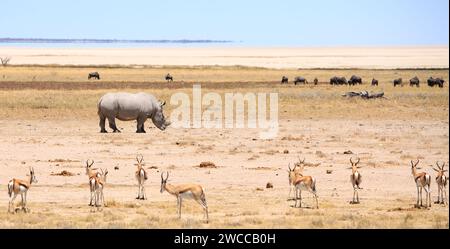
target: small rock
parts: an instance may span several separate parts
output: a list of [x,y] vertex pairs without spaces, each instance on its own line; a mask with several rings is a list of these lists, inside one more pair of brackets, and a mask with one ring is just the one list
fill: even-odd
[[348,154],[352,154],[354,153],[350,150],[346,150],[348,151],[345,151],[342,153],[347,155]]
[[266,188],[273,188],[273,184],[270,182],[269,182],[266,184]]
[[24,161],[22,161],[21,164],[26,164],[26,162]]
[[119,166],[115,166],[114,168],[115,170],[119,170]]
[[333,170],[326,170],[327,175],[328,174],[332,174]]
[[263,191],[263,189],[258,187],[257,189],[256,187],[256,191]]
[[287,149],[282,152],[285,154],[289,154],[289,149],[288,151]]

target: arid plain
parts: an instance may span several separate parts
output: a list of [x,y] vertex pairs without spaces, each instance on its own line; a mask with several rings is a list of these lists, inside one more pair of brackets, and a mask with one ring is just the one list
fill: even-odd
[[[432,199],[436,200],[437,188],[432,167],[436,161],[449,161],[449,124],[448,51],[446,64],[439,65],[444,69],[310,69],[270,68],[224,65],[189,65],[98,66],[16,65],[36,63],[14,63],[14,55],[10,66],[0,68],[0,194],[0,228],[7,228],[444,228],[449,229],[449,207],[433,203],[431,208],[415,208],[416,188],[411,172],[410,160],[420,159],[420,168],[432,175]],[[100,96],[109,91],[148,92],[169,103],[171,94],[182,91],[192,97],[192,86],[195,82],[201,84],[202,92],[231,93],[279,92],[279,133],[275,139],[260,140],[257,129],[167,129],[161,132],[147,120],[145,134],[135,134],[135,122],[117,122],[122,133],[99,134],[96,104]],[[183,218],[179,220],[176,214],[176,199],[167,193],[160,194],[160,172],[170,170],[169,183],[198,183],[204,186],[210,213],[210,223],[203,223],[201,206],[191,201],[183,202]],[[287,200],[289,192],[287,166],[296,162],[299,157],[306,160],[305,174],[317,177],[319,209],[312,209],[313,199],[309,193],[303,193],[304,208],[293,208],[293,202]],[[29,213],[8,214],[7,181],[12,178],[25,178],[29,166],[34,166],[39,183],[32,185],[28,195]],[[108,206],[94,211],[88,206],[89,190],[84,161],[89,158],[95,160],[95,167],[108,169],[109,173],[104,193]],[[136,201],[137,185],[134,175],[137,152],[142,154],[149,174],[146,186],[148,200]],[[353,191],[350,181],[350,160],[351,156],[361,158],[360,169],[363,179],[360,204],[350,205]],[[329,78],[335,75],[349,77],[353,74],[361,76],[365,83],[357,86],[329,86]],[[341,97],[346,91],[362,91],[385,92],[385,98],[369,100]],[[421,79],[421,87],[393,87],[392,80],[401,76],[406,81],[415,76]],[[445,88],[429,88],[425,81],[429,76],[445,78]],[[304,76],[311,82],[316,76],[321,83],[294,86],[292,81],[295,76]],[[87,80],[87,73],[98,70],[102,77],[101,81]],[[198,168],[202,161],[212,161],[217,168]],[[165,82],[164,77],[168,72],[174,76],[174,83]],[[282,75],[288,76],[291,82],[287,85],[280,85]],[[168,117],[175,106],[167,103],[165,112]],[[373,76],[380,81],[379,86],[369,86]],[[62,171],[71,172],[72,176],[59,176]],[[273,188],[266,189],[267,182],[273,183]],[[412,68],[419,66],[409,61]],[[403,68],[399,62],[394,68]]]

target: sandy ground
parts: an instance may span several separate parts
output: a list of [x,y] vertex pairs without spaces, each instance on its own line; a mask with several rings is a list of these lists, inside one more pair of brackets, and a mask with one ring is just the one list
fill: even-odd
[[10,64],[31,64],[42,65],[49,64],[72,65],[178,65],[191,66],[200,65],[243,66],[273,68],[363,68],[377,69],[414,68],[449,68],[449,51],[448,47],[358,47],[319,47],[297,48],[276,48],[232,47],[182,48],[164,47],[142,48],[36,48],[0,46],[0,56],[8,56],[12,58]]
[[[448,122],[423,120],[406,125],[400,121],[308,120],[281,120],[280,134],[276,140],[259,140],[257,131],[250,129],[237,130],[215,129],[169,129],[163,132],[151,127],[146,134],[134,134],[134,122],[118,123],[124,132],[120,134],[99,134],[96,120],[62,120],[35,122],[24,120],[0,120],[0,193],[0,206],[6,212],[7,205],[6,182],[12,176],[25,177],[27,166],[34,166],[39,182],[30,190],[29,199],[31,213],[26,219],[20,214],[5,216],[0,223],[1,227],[264,227],[335,227],[344,228],[357,227],[378,228],[423,227],[448,228],[448,207],[435,205],[428,211],[413,208],[416,190],[410,171],[409,160],[419,158],[424,171],[434,175],[431,165],[437,160],[448,161]],[[296,161],[297,157],[306,158],[306,162],[320,165],[306,168],[306,173],[317,177],[320,210],[292,208],[287,200],[288,188],[287,165]],[[161,170],[170,170],[169,182],[173,184],[190,182],[202,184],[205,188],[210,209],[211,221],[208,225],[201,223],[202,214],[196,203],[190,201],[184,202],[185,209],[182,221],[175,220],[175,198],[166,193],[159,194]],[[112,203],[101,212],[101,216],[108,216],[108,222],[101,219],[95,223],[89,223],[89,218],[92,214],[87,205],[89,198],[87,178],[84,174],[84,161],[89,158],[94,159],[96,167],[108,169],[110,173],[105,193],[107,202]],[[352,189],[349,179],[349,156],[342,153],[349,150],[361,158],[361,173],[364,178],[360,194],[362,204],[350,205]],[[148,201],[134,201],[137,189],[134,177],[136,153],[143,153],[150,178],[146,184]],[[211,161],[218,165],[217,169],[202,169],[194,167],[203,161]],[[51,176],[63,170],[71,171],[75,176]],[[311,195],[304,193],[304,203],[307,207],[312,205]],[[436,199],[437,187],[433,180],[433,199]],[[274,183],[274,189],[264,189],[267,182]],[[125,209],[114,217],[114,211],[121,208]],[[63,219],[50,221],[55,215]],[[327,174],[325,170],[332,170],[332,174]]]

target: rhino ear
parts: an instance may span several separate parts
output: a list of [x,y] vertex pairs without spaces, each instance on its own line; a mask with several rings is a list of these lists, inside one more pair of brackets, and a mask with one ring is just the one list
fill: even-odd
[[162,102],[160,102],[160,106],[162,107],[167,103],[164,101]]

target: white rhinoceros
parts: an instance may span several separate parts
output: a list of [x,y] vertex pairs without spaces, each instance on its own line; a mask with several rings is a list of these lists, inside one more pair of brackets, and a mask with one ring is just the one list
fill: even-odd
[[145,133],[144,124],[147,118],[151,118],[153,122],[160,130],[164,130],[170,123],[166,121],[163,112],[163,106],[166,104],[157,100],[153,95],[141,92],[136,94],[120,92],[118,93],[107,93],[101,97],[98,103],[98,113],[100,120],[99,125],[102,133],[106,133],[105,124],[105,120],[108,119],[109,127],[115,132],[120,132],[117,128],[115,122],[115,118],[124,121],[137,120],[137,133]]

